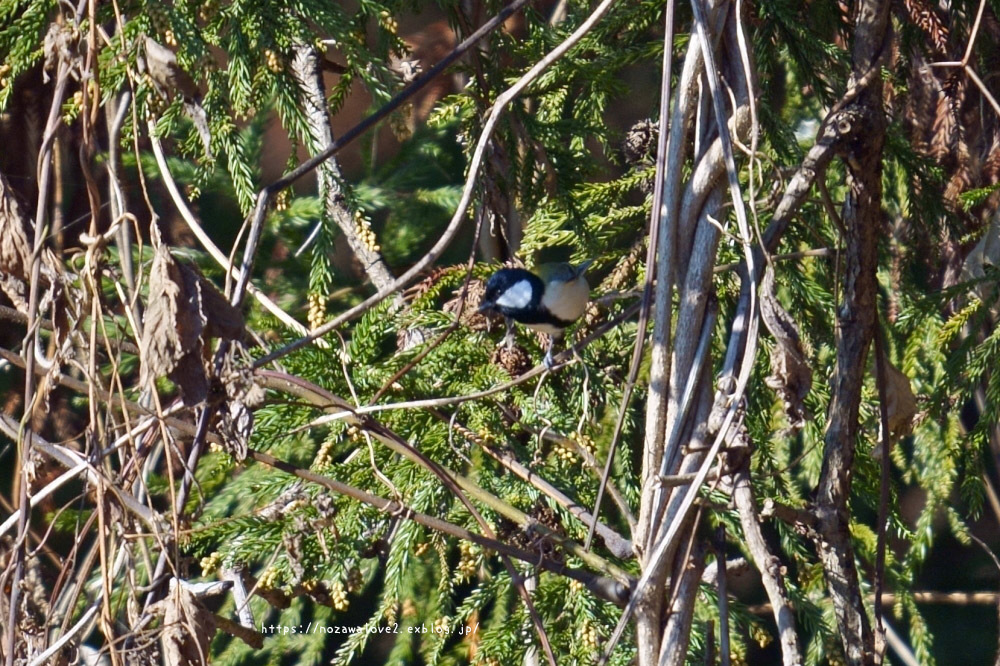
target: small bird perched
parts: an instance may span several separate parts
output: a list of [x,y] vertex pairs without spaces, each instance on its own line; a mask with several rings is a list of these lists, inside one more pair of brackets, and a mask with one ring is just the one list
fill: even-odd
[[556,338],[560,338],[566,329],[585,312],[590,296],[589,286],[583,274],[593,261],[588,260],[577,266],[566,263],[544,264],[537,267],[537,275],[524,269],[516,268],[502,268],[492,275],[487,282],[483,300],[479,308],[479,312],[498,312],[505,317],[507,328],[506,340],[508,345],[512,342],[512,321],[516,321],[528,327],[549,334],[550,340],[544,363],[549,368],[553,366],[552,349]]

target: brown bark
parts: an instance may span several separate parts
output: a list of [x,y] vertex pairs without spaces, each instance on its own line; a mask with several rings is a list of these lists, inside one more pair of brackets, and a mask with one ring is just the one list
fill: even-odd
[[[842,213],[846,236],[843,299],[837,313],[838,327],[837,364],[832,383],[822,472],[815,496],[817,526],[816,545],[835,610],[848,665],[879,664],[872,631],[864,606],[850,537],[848,504],[858,425],[858,414],[868,350],[873,338],[875,317],[877,242],[882,223],[881,198],[881,160],[887,124],[882,109],[881,77],[866,75],[877,67],[886,37],[889,3],[884,0],[867,0],[858,4],[851,94],[858,91],[836,122],[839,139],[836,150],[847,166],[848,195]],[[867,85],[856,87],[867,78]]]

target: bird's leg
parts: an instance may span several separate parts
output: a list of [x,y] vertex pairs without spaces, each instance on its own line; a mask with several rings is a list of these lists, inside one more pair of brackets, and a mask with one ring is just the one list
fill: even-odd
[[543,362],[545,366],[548,370],[552,370],[554,368],[555,364],[553,357],[553,348],[556,340],[556,336],[550,335],[546,354],[544,358]]
[[506,347],[509,352],[513,347],[515,342],[513,321],[510,317],[505,317],[506,332],[502,342]]

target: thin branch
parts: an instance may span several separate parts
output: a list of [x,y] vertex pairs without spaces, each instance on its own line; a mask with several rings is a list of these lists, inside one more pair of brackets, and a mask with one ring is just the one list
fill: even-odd
[[[436,408],[478,400],[509,390],[549,371],[543,363],[513,379],[492,388],[459,396],[421,399],[380,405],[346,406],[343,410],[318,417],[302,428],[304,429],[351,417],[393,410],[406,410],[416,408]],[[633,304],[624,310],[619,316],[603,325],[570,348],[553,355],[554,364],[553,369],[569,363],[579,351],[604,335],[617,326],[631,318],[639,308],[639,304]]]
[[889,422],[889,404],[885,331],[882,326],[876,309],[874,316],[874,344],[877,388],[879,401],[879,412],[881,427],[880,491],[879,495],[876,555],[874,578],[875,597],[874,606],[874,614],[876,625],[876,651],[880,652],[878,644],[886,633],[883,621],[882,597],[885,585],[885,566],[887,531],[890,496],[890,474],[891,464],[890,451],[892,443]]
[[[719,644],[720,666],[730,666],[729,606],[728,598],[726,566],[717,566],[717,600],[719,612],[719,633],[720,637]],[[725,560],[725,524],[717,527],[713,546],[717,562]]]
[[[904,595],[887,592],[883,594],[883,601],[886,607],[891,607],[903,599],[907,599],[919,604],[931,604],[951,606],[972,606],[983,605],[994,606],[1000,603],[1000,592],[951,592],[929,591],[917,591]],[[747,613],[755,615],[762,615],[772,613],[773,609],[770,603],[746,606]],[[874,602],[874,595],[868,595],[865,601]]]
[[[585,525],[598,525],[597,532],[610,552],[619,559],[627,559],[632,556],[632,547],[631,543],[609,527],[599,521],[562,491],[523,464],[511,453],[494,447],[461,424],[434,410],[434,415],[444,422],[451,423],[451,427],[459,431],[463,437],[475,444],[516,476],[529,483],[561,506]],[[590,550],[585,543],[584,548]]]
[[[582,458],[585,465],[597,475],[599,481],[602,477],[602,471],[593,453],[576,441],[557,431],[552,428],[538,428],[524,421],[504,403],[497,401],[494,405],[503,413],[504,418],[517,423],[519,427],[534,437],[554,442],[559,445],[572,450]],[[630,531],[634,531],[636,524],[636,520],[627,501],[613,480],[609,480],[605,488],[629,527]]]
[[[593,553],[585,551],[579,544],[539,524],[525,514],[485,491],[469,479],[430,460],[399,435],[369,417],[359,416],[350,418],[349,422],[368,431],[391,450],[432,471],[436,470],[454,482],[462,490],[507,518],[525,527],[530,525],[546,538],[558,544],[571,554],[581,558],[587,565],[626,584],[631,583],[631,576],[616,566]],[[299,377],[267,370],[259,370],[257,375],[265,387],[295,395],[323,409],[334,409],[343,411],[348,405],[343,399]]]
[[[814,249],[771,255],[770,259],[772,262],[787,261],[793,261],[805,258],[834,256],[843,251],[842,248],[818,248]],[[737,270],[742,265],[741,261],[718,265],[713,269],[716,274]]]
[[916,658],[913,652],[887,621],[884,625],[886,637],[889,646],[905,666],[919,666],[920,662]]
[[[825,435],[823,465],[815,493],[816,533],[814,544],[821,562],[838,624],[846,662],[852,666],[875,664],[881,661],[863,602],[849,529],[849,500],[851,488],[851,473],[856,450],[860,401],[868,349],[875,333],[877,284],[876,276],[878,235],[882,219],[881,162],[887,125],[882,104],[881,81],[876,75],[867,88],[861,88],[838,122],[840,132],[851,139],[843,144],[848,190],[842,216],[846,231],[845,268],[842,302],[837,313],[839,336]],[[852,79],[856,81],[877,69],[889,33],[888,18],[890,3],[885,0],[864,0],[858,5]]]
[[[34,507],[50,495],[89,467],[87,462],[83,461],[73,466],[38,490],[34,491],[30,499],[30,507]],[[24,508],[19,508],[14,510],[10,516],[0,524],[0,538],[20,519],[20,515]],[[16,435],[16,429],[11,428],[10,433]],[[8,434],[8,429],[4,427],[5,434]]]
[[[744,446],[742,453],[731,450],[737,457],[743,455],[743,461],[733,479],[733,498],[740,520],[744,536],[744,542],[759,573],[766,592],[770,601],[779,635],[782,652],[782,662],[784,666],[798,666],[804,663],[797,636],[795,615],[784,581],[782,563],[772,550],[763,535],[752,486],[749,465],[749,447]],[[744,438],[734,438],[733,444],[745,442]]]
[[[42,254],[44,246],[46,212],[48,208],[49,182],[52,169],[51,158],[52,143],[59,125],[61,108],[72,65],[64,58],[59,56],[55,85],[38,160],[38,179],[39,187],[34,224],[34,236],[29,271],[28,327],[22,346],[27,370],[24,389],[24,425],[30,424],[35,403],[35,358],[39,332],[36,323],[39,308]],[[30,510],[28,497],[29,471],[32,454],[32,438],[29,428],[21,427],[13,439],[18,442],[18,459],[15,469],[19,470],[16,487],[18,494],[17,506],[24,509],[19,516],[17,545],[12,556],[13,574],[10,583],[8,624],[5,633],[5,642],[9,650],[6,656],[6,666],[13,666],[16,650],[15,639],[18,622],[19,599],[24,572],[25,544]],[[86,0],[82,0],[77,12],[77,20],[82,14]]]
[[961,62],[963,67],[967,67],[972,55],[986,4],[986,0],[981,0],[979,6],[972,30],[968,39],[968,42],[966,50]]
[[[140,518],[153,532],[164,529],[159,516],[147,507],[141,504],[129,493],[119,491],[115,484],[106,479],[101,471],[77,452],[64,446],[50,443],[38,435],[29,431],[31,446],[69,470],[73,470],[75,476],[78,470],[85,470],[89,479],[95,486],[110,489],[112,495],[118,499],[122,507]],[[9,416],[0,413],[0,431],[13,439],[17,436],[19,424]],[[0,534],[6,530],[6,523]],[[29,512],[22,509],[21,514]]]
[[[674,572],[673,581],[673,592],[659,650],[658,666],[683,666],[686,660],[695,606],[695,601],[705,567],[705,555],[703,546],[700,542],[692,546],[690,553],[683,553]],[[610,648],[605,647],[606,652],[610,652]]]
[[78,622],[70,629],[61,633],[58,640],[54,641],[46,650],[34,657],[28,666],[40,666],[45,663],[68,643],[72,640],[74,636],[90,624],[95,619],[101,600],[98,600],[91,604]]

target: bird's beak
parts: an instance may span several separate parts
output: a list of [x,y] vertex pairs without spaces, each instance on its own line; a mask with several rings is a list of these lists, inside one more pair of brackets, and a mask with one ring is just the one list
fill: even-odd
[[491,301],[486,301],[481,303],[477,310],[479,314],[484,314],[493,311],[495,307],[495,303]]
[[583,276],[589,267],[593,264],[594,260],[592,259],[588,259],[580,264],[576,269],[576,273],[577,277]]

